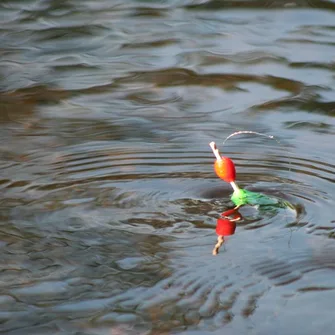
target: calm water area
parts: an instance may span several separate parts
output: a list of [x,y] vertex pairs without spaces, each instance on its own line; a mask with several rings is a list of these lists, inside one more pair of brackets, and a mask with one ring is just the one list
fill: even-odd
[[[17,335],[71,334],[76,335],[157,335],[162,334],[219,335],[294,335],[335,335],[335,1],[233,0],[0,0],[0,334]],[[239,209],[243,219],[237,222],[235,234],[227,238],[218,255],[211,255],[217,238],[215,228],[219,214],[233,207],[230,185],[220,180],[213,171],[214,156],[208,144],[214,140],[221,152],[236,163],[238,186],[289,202],[293,208],[246,206]],[[279,142],[260,136],[240,135],[223,142],[228,135],[239,130],[249,130],[274,135]]]

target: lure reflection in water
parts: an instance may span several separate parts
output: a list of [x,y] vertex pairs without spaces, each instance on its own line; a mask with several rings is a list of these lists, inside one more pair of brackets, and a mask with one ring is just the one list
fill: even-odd
[[236,225],[236,221],[237,221],[241,220],[242,216],[238,211],[238,206],[230,210],[228,210],[221,214],[221,217],[217,219],[217,221],[216,232],[218,236],[218,240],[213,250],[213,255],[217,255],[219,251],[220,248],[224,242],[224,237],[232,235],[235,233]]

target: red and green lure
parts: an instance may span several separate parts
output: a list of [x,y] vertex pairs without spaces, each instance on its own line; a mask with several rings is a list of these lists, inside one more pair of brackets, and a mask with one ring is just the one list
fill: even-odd
[[[280,205],[279,199],[269,197],[260,193],[253,192],[243,189],[239,188],[235,181],[236,179],[236,171],[235,166],[233,162],[229,157],[221,156],[216,146],[215,142],[212,142],[209,144],[216,158],[214,165],[214,169],[218,177],[231,185],[234,191],[231,197],[232,202],[237,206],[248,205],[264,205],[262,206],[271,205]],[[242,134],[253,134],[263,136],[268,138],[273,139],[280,144],[280,142],[274,138],[274,136],[264,134],[252,131],[239,131],[230,135],[223,141],[223,146],[227,140],[234,136]]]
[[[231,185],[234,191],[231,197],[232,202],[234,203],[236,207],[221,214],[221,218],[217,220],[216,232],[218,236],[218,242],[213,251],[213,255],[216,255],[224,241],[224,236],[234,235],[236,226],[236,221],[240,220],[241,216],[238,211],[238,208],[244,205],[261,206],[273,206],[281,208],[293,208],[292,205],[285,201],[259,193],[248,191],[249,190],[239,188],[236,182],[236,171],[234,163],[229,157],[221,156],[216,146],[215,142],[210,142],[210,146],[216,158],[214,165],[215,172],[218,177]],[[252,131],[238,131],[228,136],[223,143],[223,144],[230,138],[236,135],[243,134],[254,134],[267,137],[273,139],[278,143],[281,143],[272,136]]]

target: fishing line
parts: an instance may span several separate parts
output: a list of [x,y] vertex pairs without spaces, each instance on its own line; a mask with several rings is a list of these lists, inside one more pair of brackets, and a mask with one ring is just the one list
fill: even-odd
[[[244,134],[252,134],[265,137],[271,139],[272,139],[277,142],[280,146],[283,146],[283,144],[276,138],[272,135],[270,135],[263,133],[253,131],[245,130],[240,130],[242,131],[238,131],[231,134],[227,137],[225,139],[223,142],[223,144],[224,146],[227,141],[227,140],[237,135]],[[291,172],[291,160],[289,157],[289,166],[288,171]]]
[[263,133],[253,131],[245,130],[241,130],[243,131],[238,131],[231,134],[223,141],[223,146],[226,142],[226,141],[234,136],[242,134],[253,134],[266,137],[274,140],[279,144],[281,144],[279,140],[278,140],[272,135],[270,135]]
[[[242,131],[237,131],[231,134],[227,137],[225,139],[223,142],[223,146],[224,146],[228,139],[229,139],[237,135],[245,134],[249,134],[261,136],[271,139],[275,141],[281,146],[283,146],[283,144],[276,138],[272,135],[269,135],[267,134],[254,131],[246,130],[240,130]],[[289,158],[289,166],[288,171],[291,172],[291,158]],[[285,217],[286,223],[288,223],[287,220],[288,220],[287,213],[287,208],[285,211]]]

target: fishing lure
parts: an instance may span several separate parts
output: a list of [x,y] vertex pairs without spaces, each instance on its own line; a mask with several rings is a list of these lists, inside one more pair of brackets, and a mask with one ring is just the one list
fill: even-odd
[[[217,222],[216,232],[218,236],[218,241],[213,250],[213,255],[217,255],[219,249],[224,242],[224,237],[234,234],[236,226],[236,221],[240,220],[241,216],[238,212],[238,208],[244,205],[261,206],[269,206],[279,208],[289,208],[294,209],[291,204],[286,201],[265,195],[261,193],[249,191],[249,190],[239,188],[236,182],[236,171],[234,163],[230,158],[220,155],[219,151],[216,146],[215,142],[210,142],[210,146],[216,158],[214,165],[215,172],[218,177],[231,185],[233,189],[233,193],[231,196],[231,200],[235,205],[236,207],[223,213]],[[280,144],[273,136],[251,131],[239,131],[230,135],[224,140],[223,144],[232,137],[241,134],[254,134],[267,137],[274,140]]]
[[[287,203],[280,200],[260,193],[254,192],[244,189],[239,188],[236,182],[236,171],[235,166],[233,162],[230,158],[220,155],[219,151],[216,146],[215,142],[212,142],[209,144],[216,158],[214,165],[214,170],[218,177],[231,185],[234,191],[231,197],[231,199],[235,206],[250,205],[254,206],[257,205],[265,206],[270,205],[270,206],[287,207]],[[238,131],[228,136],[223,143],[224,145],[227,140],[236,135],[243,134],[255,134],[273,139],[280,143],[272,136],[256,132],[250,131]]]

